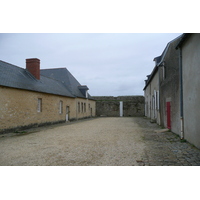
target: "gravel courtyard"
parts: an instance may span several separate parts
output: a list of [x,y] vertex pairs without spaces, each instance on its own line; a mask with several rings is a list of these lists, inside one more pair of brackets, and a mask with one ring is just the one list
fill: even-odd
[[116,118],[98,118],[79,121],[45,127],[34,128],[20,133],[13,133],[2,135],[0,135],[0,165],[3,166],[135,166],[154,165],[158,166],[165,165],[200,165],[200,150],[186,142],[180,142],[180,138],[171,132],[161,133],[155,133],[155,130],[159,130],[161,128],[155,124],[151,124],[148,119],[140,118],[134,118],[130,117]]

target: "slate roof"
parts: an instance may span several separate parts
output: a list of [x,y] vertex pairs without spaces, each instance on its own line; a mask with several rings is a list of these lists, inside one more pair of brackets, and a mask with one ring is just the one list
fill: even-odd
[[168,43],[164,50],[160,56],[154,58],[154,60],[156,64],[151,74],[147,76],[148,78],[149,79],[145,80],[145,86],[143,90],[145,90],[148,85],[149,84],[156,73],[158,69],[158,67],[162,65],[167,52],[169,48],[172,43],[177,42],[181,40],[182,35],[181,35],[177,37]]
[[70,97],[78,97],[85,98],[85,96],[79,91],[78,86],[80,86],[80,84],[71,74],[66,68],[58,69],[50,70],[52,69],[44,70],[40,70],[41,72],[40,76],[40,80],[38,80],[27,70],[0,60],[0,85],[3,86],[14,88],[27,90],[58,95]]
[[187,39],[193,34],[191,33],[186,33],[182,34],[182,36],[180,42],[177,44],[176,49],[181,48],[179,47],[183,47],[182,46]]
[[[83,87],[85,87],[85,89],[90,89],[84,86],[81,86],[81,85],[69,71],[65,68],[55,68],[53,69],[44,69],[40,70],[40,74],[47,77],[52,78],[59,81],[62,81],[63,85],[71,92],[71,94],[77,97],[85,98],[85,97],[82,93],[80,89]],[[88,95],[89,98],[92,98],[90,97],[92,96]]]

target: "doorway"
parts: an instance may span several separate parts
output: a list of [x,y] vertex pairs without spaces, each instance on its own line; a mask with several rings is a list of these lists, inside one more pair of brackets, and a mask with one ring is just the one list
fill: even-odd
[[66,106],[66,121],[69,121],[69,115],[70,111],[69,106]]
[[120,113],[119,113],[121,118],[122,116],[123,118],[123,101],[120,101],[120,103],[119,107]]
[[90,110],[90,115],[92,118],[92,107]]

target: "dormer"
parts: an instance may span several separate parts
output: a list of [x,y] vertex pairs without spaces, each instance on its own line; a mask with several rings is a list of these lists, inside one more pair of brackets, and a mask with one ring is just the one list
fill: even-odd
[[155,66],[156,66],[160,63],[162,56],[157,56],[159,57],[156,57],[152,60],[155,61]]
[[78,86],[78,88],[84,96],[86,98],[88,98],[88,92],[89,88],[85,85],[80,85],[82,86]]

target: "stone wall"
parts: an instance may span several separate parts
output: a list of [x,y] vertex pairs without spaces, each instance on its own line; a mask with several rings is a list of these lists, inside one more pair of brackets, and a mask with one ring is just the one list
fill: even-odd
[[123,116],[126,117],[140,116],[144,116],[144,97],[142,96],[120,96],[116,97],[110,96],[93,96],[93,97],[96,101],[96,115],[99,116],[118,117],[120,116],[120,101],[124,102],[123,103]]
[[[181,131],[180,122],[180,97],[179,76],[179,53],[175,48],[179,40],[173,42],[168,49],[168,50],[165,55],[164,60],[165,64],[164,68],[159,68],[160,78],[159,83],[160,81],[160,108],[161,122],[160,126],[167,127],[167,115],[169,115],[167,111],[167,102],[170,102],[170,106],[171,130],[172,132],[180,135],[180,129]],[[164,77],[163,74],[163,70],[164,72]]]
[[[95,105],[95,101],[87,99],[77,98],[73,98],[55,95],[42,93],[23,90],[5,87],[0,86],[0,132],[8,132],[8,130],[16,129],[20,129],[38,125],[48,124],[62,122],[66,122],[66,118],[67,106],[69,111],[69,121],[93,116],[96,116],[95,110],[96,112]],[[42,99],[41,112],[38,111],[38,99]],[[60,109],[60,103],[62,100],[62,109]],[[78,104],[80,105],[80,109],[78,111]]]

